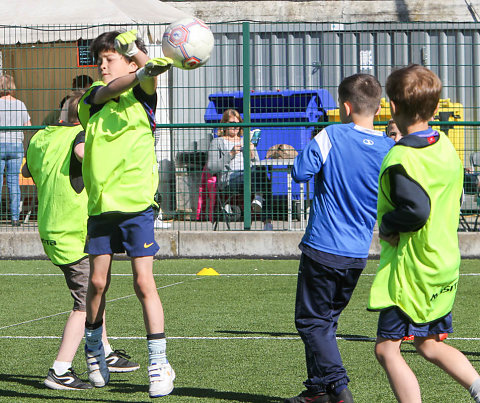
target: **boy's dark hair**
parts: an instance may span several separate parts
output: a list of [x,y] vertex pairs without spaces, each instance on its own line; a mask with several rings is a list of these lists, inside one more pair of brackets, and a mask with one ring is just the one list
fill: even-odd
[[[97,62],[99,53],[103,51],[115,51],[114,43],[117,36],[124,32],[116,31],[112,31],[101,34],[97,37],[92,43],[90,47],[90,52],[95,62]],[[135,42],[139,50],[140,50],[147,54],[147,50],[145,45],[142,39],[137,37]],[[129,57],[123,56],[130,62],[133,60]]]
[[367,74],[358,73],[343,79],[338,88],[338,94],[340,102],[344,102],[349,101],[352,105],[354,112],[363,115],[375,115],[379,106],[382,92],[382,88],[377,78],[371,75]]
[[442,83],[438,76],[430,70],[417,64],[413,64],[406,67],[393,71],[387,79],[386,86],[386,92],[389,98],[395,105],[398,109],[397,114],[409,117],[412,123],[420,121],[429,121],[433,116],[436,108],[439,102],[442,89]]
[[69,101],[68,106],[68,112],[67,119],[69,123],[76,123],[79,121],[78,118],[78,103],[84,93],[84,91],[80,90],[76,90],[68,94],[67,99]]
[[75,77],[74,77],[72,81],[72,88],[75,89],[81,89],[88,88],[94,81],[90,76],[86,75],[79,75]]

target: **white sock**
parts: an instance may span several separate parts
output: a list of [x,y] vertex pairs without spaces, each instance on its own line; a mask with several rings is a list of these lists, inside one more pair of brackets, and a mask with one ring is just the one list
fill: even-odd
[[71,368],[72,362],[66,362],[58,361],[54,361],[52,368],[53,368],[57,376],[58,375],[62,375],[64,374]]
[[168,362],[166,355],[166,341],[165,337],[160,339],[153,339],[147,341],[148,345],[149,365],[152,365],[152,363],[165,364]]
[[108,343],[103,343],[105,355],[106,358],[111,352],[112,354],[113,350],[110,344],[107,342]]
[[476,379],[471,386],[470,385],[469,391],[472,397],[476,403],[480,403],[480,377]]

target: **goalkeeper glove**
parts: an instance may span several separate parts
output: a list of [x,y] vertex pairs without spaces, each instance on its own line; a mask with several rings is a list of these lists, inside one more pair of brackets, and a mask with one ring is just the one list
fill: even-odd
[[169,69],[173,65],[173,60],[167,57],[161,57],[159,58],[155,58],[151,59],[146,63],[144,67],[141,68],[136,71],[137,80],[141,81],[147,78],[151,78],[163,73]]
[[114,47],[117,52],[125,56],[129,57],[133,57],[138,53],[138,49],[135,42],[137,38],[137,29],[132,29],[131,31],[125,32],[118,35],[115,39]]

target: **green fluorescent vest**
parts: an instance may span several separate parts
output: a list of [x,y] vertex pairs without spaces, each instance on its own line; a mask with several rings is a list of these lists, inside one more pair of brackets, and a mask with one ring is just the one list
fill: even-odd
[[75,126],[49,126],[35,134],[32,138],[27,151],[27,160],[29,170],[37,187],[38,197],[38,229],[45,252],[51,261],[57,265],[63,265],[75,262],[87,255],[83,252],[87,231],[87,196],[84,189],[79,195],[71,187],[69,173],[73,142],[78,133],[82,130],[81,125]]
[[460,257],[457,232],[458,228],[460,204],[463,182],[463,167],[450,141],[444,134],[440,132],[440,140],[433,145],[423,148],[412,148],[399,145],[392,148],[383,161],[380,174],[378,205],[378,219],[379,225],[384,214],[395,209],[389,199],[390,187],[387,175],[383,175],[388,167],[400,164],[404,167],[408,175],[425,190],[431,200],[431,211],[427,223],[417,232],[400,233],[399,246],[394,247],[381,239],[380,263],[371,290],[367,309],[376,310],[397,306],[416,323],[428,323],[447,315],[451,310],[454,302],[459,276]]
[[[91,105],[84,103],[83,99],[88,96],[91,90],[87,92],[79,103],[79,118],[86,132],[85,153],[82,169],[85,186],[88,194],[88,215],[93,216],[108,212],[137,212],[142,211],[155,204],[154,197],[158,184],[158,167],[154,147],[154,138],[146,111],[130,89],[119,96],[117,100],[110,100],[97,112],[90,116]],[[104,84],[96,81],[91,87]]]

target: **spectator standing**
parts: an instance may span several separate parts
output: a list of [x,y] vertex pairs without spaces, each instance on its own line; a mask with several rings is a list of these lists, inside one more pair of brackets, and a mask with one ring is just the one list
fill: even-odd
[[[19,226],[20,206],[21,195],[20,193],[19,176],[24,154],[24,144],[25,136],[23,130],[4,130],[0,132],[0,196],[2,192],[3,180],[3,173],[6,172],[6,181],[9,193],[11,221],[11,226]],[[31,119],[24,103],[14,97],[16,88],[13,76],[5,75],[0,76],[0,126],[31,126]]]

